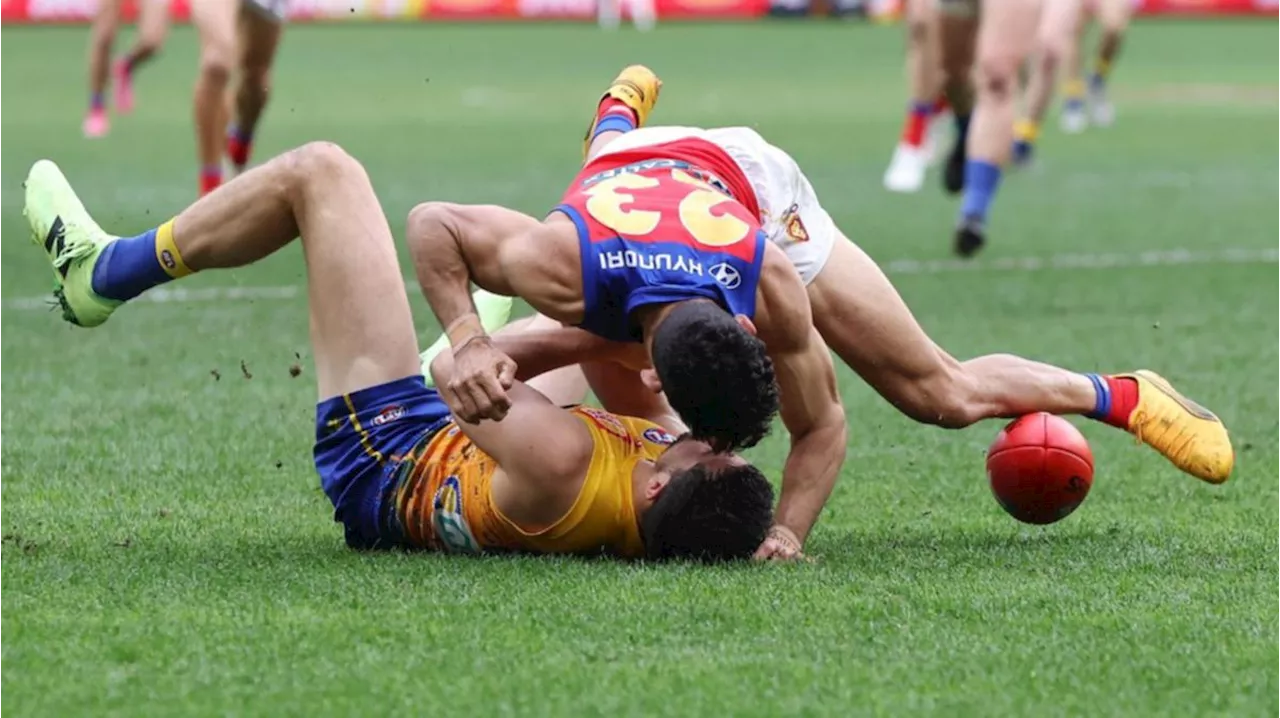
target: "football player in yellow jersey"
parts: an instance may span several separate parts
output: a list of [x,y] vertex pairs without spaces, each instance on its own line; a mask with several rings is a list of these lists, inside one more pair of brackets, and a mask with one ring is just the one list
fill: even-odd
[[[92,219],[54,162],[38,161],[27,176],[24,214],[53,266],[63,318],[84,328],[102,325],[122,304],[151,286],[201,270],[245,265],[266,257],[301,236],[307,268],[311,335],[319,397],[314,455],[321,483],[351,546],[361,548],[405,547],[471,551],[604,552],[630,557],[726,559],[751,557],[771,524],[772,490],[760,472],[735,455],[713,455],[706,443],[673,440],[659,424],[584,408],[564,409],[511,375],[498,379],[509,392],[511,407],[502,423],[457,424],[421,375],[415,329],[391,233],[365,171],[335,144],[313,143],[278,157],[206,197],[140,238],[110,236]],[[452,354],[436,361],[436,373],[447,382]]]

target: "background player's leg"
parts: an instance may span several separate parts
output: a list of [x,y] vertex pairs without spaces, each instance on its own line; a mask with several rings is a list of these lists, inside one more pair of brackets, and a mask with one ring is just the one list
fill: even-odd
[[1038,138],[1041,124],[1051,102],[1060,71],[1072,52],[1077,39],[1080,16],[1080,0],[1046,0],[1037,40],[1038,54],[1032,63],[1030,80],[1026,90],[1026,116],[1016,124],[1013,157],[1015,163],[1024,164],[1031,160],[1034,144]]
[[1089,81],[1090,117],[1093,124],[1101,126],[1109,126],[1114,120],[1114,109],[1107,97],[1106,83],[1120,50],[1124,35],[1128,25],[1131,8],[1127,0],[1097,0],[1097,15],[1101,33],[1095,67]]
[[621,0],[597,0],[597,18],[599,27],[606,30],[615,30],[619,28],[621,23]]
[[91,29],[88,51],[88,66],[90,97],[89,108],[82,124],[83,134],[87,137],[94,138],[104,136],[109,131],[109,120],[106,110],[106,91],[109,75],[111,51],[120,20],[120,8],[121,0],[100,0]]
[[841,235],[837,237],[830,258],[809,288],[815,323],[826,342],[840,357],[889,402],[916,421],[952,428],[964,427],[985,418],[1017,416],[1039,410],[1057,414],[1082,414],[1094,411],[1099,400],[1092,381],[1084,375],[1010,355],[990,355],[963,362],[954,359],[927,336],[882,271],[864,252]]
[[123,114],[129,112],[133,109],[134,97],[132,85],[133,73],[157,54],[163,45],[168,29],[168,2],[164,0],[144,0],[139,7],[138,33],[133,46],[114,66],[115,84],[114,96],[116,109]]
[[883,178],[884,186],[891,191],[916,192],[922,186],[929,159],[924,146],[929,123],[937,111],[942,82],[938,33],[939,27],[935,0],[908,0],[906,21],[907,31],[906,63],[910,100],[900,139],[890,165]]
[[629,7],[632,21],[635,27],[642,32],[646,32],[655,28],[657,20],[655,0],[626,0]]
[[985,240],[985,224],[988,211],[998,188],[1002,168],[1010,158],[1016,114],[1015,96],[1019,68],[1032,49],[1043,0],[1001,0],[983,4],[976,57],[977,93],[974,115],[970,127],[964,173],[964,192],[955,238],[955,251],[962,256],[970,256],[981,248]]
[[960,192],[963,187],[965,154],[974,97],[972,74],[977,33],[977,18],[973,15],[959,15],[942,11],[939,15],[940,62],[943,74],[943,92],[953,111],[956,131],[953,145],[944,168],[943,179],[944,188],[951,194]]
[[239,14],[239,74],[231,110],[231,122],[227,129],[227,154],[236,172],[241,172],[249,162],[253,136],[269,95],[270,85],[270,73],[283,28],[282,21],[267,17],[265,13],[243,6]]
[[221,162],[227,118],[226,94],[237,49],[236,22],[240,6],[235,0],[193,0],[191,7],[192,19],[197,28],[200,45],[199,68],[194,90],[194,115],[200,171],[199,185],[201,194],[208,193],[222,183]]
[[1065,78],[1063,82],[1063,104],[1060,120],[1060,129],[1067,134],[1076,134],[1084,131],[1087,127],[1088,121],[1085,111],[1085,83],[1083,78],[1082,49],[1087,14],[1081,2],[1081,9],[1075,21],[1075,34],[1061,63],[1065,70]]

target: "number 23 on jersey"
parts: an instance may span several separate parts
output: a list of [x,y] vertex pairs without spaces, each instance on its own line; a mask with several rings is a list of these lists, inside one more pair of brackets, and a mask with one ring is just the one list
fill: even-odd
[[744,206],[681,169],[672,169],[669,174],[619,174],[582,190],[588,198],[584,207],[592,218],[622,235],[637,239],[652,239],[660,241],[681,241],[677,233],[689,237],[697,244],[712,248],[721,248],[737,244],[753,236],[757,226]]

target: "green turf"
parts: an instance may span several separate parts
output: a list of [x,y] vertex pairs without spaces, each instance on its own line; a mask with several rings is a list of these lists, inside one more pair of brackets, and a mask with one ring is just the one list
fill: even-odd
[[[988,494],[981,459],[997,422],[954,434],[911,424],[841,368],[852,438],[843,478],[810,542],[814,565],[706,570],[576,561],[353,554],[346,549],[310,466],[313,400],[310,369],[291,379],[288,365],[309,354],[303,299],[138,304],[91,333],[29,306],[50,284],[20,216],[22,176],[37,157],[57,158],[103,223],[116,232],[142,231],[181,209],[196,189],[188,96],[195,63],[194,35],[183,29],[139,80],[140,109],[100,142],[81,140],[83,29],[5,29],[3,138],[3,503],[3,689],[12,715],[614,715],[1275,715],[1277,711],[1277,270],[1274,260],[1121,269],[990,271],[1001,258],[1172,250],[1274,250],[1277,240],[1276,23],[1139,24],[1114,75],[1119,125],[1071,139],[1046,129],[1039,169],[1006,179],[983,271],[895,275],[924,326],[957,355],[1015,350],[1084,370],[1155,367],[1223,415],[1240,450],[1235,478],[1222,488],[1195,483],[1121,433],[1081,420],[1099,466],[1092,496],[1074,516],[1050,528],[1025,528],[1003,514]],[[955,205],[931,188],[916,197],[887,196],[879,185],[903,104],[900,30],[835,23],[664,27],[651,36],[560,26],[290,27],[258,150],[265,155],[311,139],[335,139],[366,163],[397,234],[412,203],[424,198],[507,203],[533,213],[549,207],[574,169],[588,106],[619,64],[642,59],[667,78],[657,122],[752,125],[796,156],[845,230],[879,259],[944,259]],[[296,286],[305,281],[299,252],[292,248],[254,268],[191,278],[186,287]],[[776,435],[753,456],[776,474],[786,439]],[[431,333],[428,311],[414,299],[423,336]]]

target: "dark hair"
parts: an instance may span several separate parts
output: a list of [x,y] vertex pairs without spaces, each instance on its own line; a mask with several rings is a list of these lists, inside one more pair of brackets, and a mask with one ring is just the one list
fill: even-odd
[[717,562],[750,558],[763,542],[772,521],[773,488],[757,467],[747,464],[711,471],[701,464],[674,474],[658,498],[643,516],[640,527],[647,557],[654,560],[691,559],[707,562]]
[[773,365],[762,342],[738,324],[732,315],[710,301],[692,301],[677,304],[654,330],[651,352],[654,366],[671,406],[689,427],[693,438],[707,442],[715,451],[722,452],[747,448],[755,445],[768,434],[780,405]]

